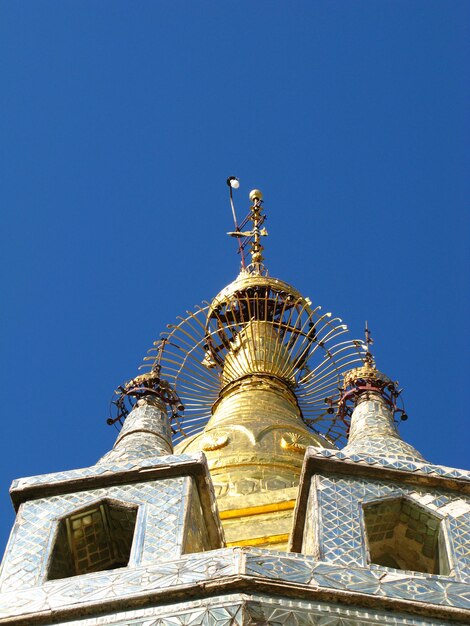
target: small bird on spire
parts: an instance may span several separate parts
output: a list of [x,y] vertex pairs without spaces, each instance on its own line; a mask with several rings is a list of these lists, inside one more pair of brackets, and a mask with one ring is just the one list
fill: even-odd
[[367,319],[365,322],[365,341],[367,348],[368,353],[370,351],[369,348],[370,345],[373,345],[374,342],[371,336],[370,330],[369,329]]
[[372,354],[370,350],[370,346],[373,345],[374,342],[371,336],[370,330],[369,329],[367,319],[365,322],[365,335],[366,353],[365,357],[367,362],[374,364],[374,359]]

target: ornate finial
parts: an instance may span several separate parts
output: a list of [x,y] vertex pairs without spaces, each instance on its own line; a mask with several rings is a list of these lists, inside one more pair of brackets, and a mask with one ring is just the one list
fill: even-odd
[[258,268],[264,259],[262,252],[264,248],[261,244],[260,239],[261,236],[267,236],[267,232],[265,228],[260,230],[260,226],[266,217],[262,213],[262,206],[263,196],[261,190],[255,189],[250,192],[249,197],[252,202],[251,211],[251,216],[250,218],[253,224],[252,235],[253,233],[253,239],[251,243],[251,249],[250,251],[253,265]]
[[149,371],[135,377],[119,387],[115,391],[115,395],[119,397],[111,402],[112,416],[106,421],[110,426],[118,422],[121,425],[136,403],[145,398],[150,399],[152,398],[161,400],[165,405],[171,409],[172,417],[177,417],[179,412],[184,411],[184,407],[172,385],[166,380],[161,377],[161,359],[165,344],[164,338],[159,343],[152,367]]
[[[375,392],[380,394],[391,408],[394,414],[399,412],[401,420],[407,419],[397,382],[392,381],[389,377],[377,369],[374,358],[370,350],[370,346],[374,343],[369,329],[367,321],[365,323],[365,337],[366,353],[364,357],[364,364],[360,367],[349,370],[344,375],[344,387],[341,398],[338,405],[338,414],[343,418],[350,416],[354,407],[357,403],[359,398],[364,394]],[[401,407],[397,406],[397,401],[400,396]]]
[[[250,208],[250,212],[240,225],[237,222],[232,192],[233,188],[238,188],[239,182],[237,178],[232,176],[227,179],[227,184],[230,190],[230,202],[236,230],[226,233],[230,236],[239,239],[238,251],[241,256],[241,264],[243,269],[246,268],[245,263],[244,252],[247,245],[250,244],[251,264],[251,269],[256,273],[260,273],[263,257],[262,252],[264,248],[261,244],[260,238],[268,234],[266,228],[260,228],[266,219],[266,217],[262,212],[262,200],[263,196],[261,191],[256,189],[250,192],[249,197],[252,204]],[[246,231],[242,230],[250,220],[253,225],[252,230]]]
[[365,322],[365,340],[366,352],[364,358],[364,366],[353,369],[345,373],[344,378],[344,383],[345,387],[352,386],[367,384],[380,390],[386,387],[395,387],[395,383],[384,374],[379,371],[376,367],[374,358],[370,350],[370,346],[374,344],[368,324],[367,319]]

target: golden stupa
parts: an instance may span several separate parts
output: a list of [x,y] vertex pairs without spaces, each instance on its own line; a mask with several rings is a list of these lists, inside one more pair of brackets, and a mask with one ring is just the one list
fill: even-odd
[[228,545],[251,545],[286,550],[305,449],[309,446],[333,448],[342,428],[332,420],[325,398],[330,402],[341,384],[341,370],[360,361],[362,346],[359,342],[334,343],[347,329],[340,319],[311,306],[311,302],[286,282],[269,276],[263,262],[261,237],[268,234],[261,226],[264,221],[261,191],[255,190],[250,193],[251,211],[242,224],[252,223],[251,231],[228,233],[239,238],[242,246],[250,245],[251,263],[242,267],[240,275],[203,308],[199,307],[171,329],[156,346],[166,379],[173,383],[185,408],[183,416],[175,415],[173,421],[178,454],[203,451],[207,457]]

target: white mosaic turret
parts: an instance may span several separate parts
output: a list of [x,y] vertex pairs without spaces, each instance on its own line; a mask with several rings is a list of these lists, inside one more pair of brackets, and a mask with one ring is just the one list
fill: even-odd
[[362,454],[374,457],[386,457],[390,459],[397,459],[403,461],[412,461],[425,462],[424,458],[414,447],[402,440],[394,421],[393,414],[389,405],[379,392],[367,392],[359,397],[351,419],[350,433],[348,443],[342,451],[349,456],[356,454]]
[[[171,563],[194,553],[201,554],[224,546],[224,539],[206,460],[202,453],[190,455],[174,455],[169,421],[165,401],[151,393],[141,396],[127,417],[114,445],[94,466],[17,480],[10,493],[18,513],[0,571],[0,624],[7,610],[10,615],[18,614],[18,625],[32,623],[31,613],[36,610],[29,600],[33,593],[40,593],[44,601],[41,611],[48,611],[50,598],[58,591],[83,603],[84,614],[90,601],[87,595],[93,590],[100,589],[99,599],[116,600],[115,585],[121,589],[140,585],[140,580],[151,580],[149,569],[157,563]],[[71,606],[68,600],[63,603],[60,623],[66,622]]]
[[142,458],[173,454],[173,447],[171,437],[171,430],[165,404],[159,397],[149,395],[140,399],[127,417],[112,449],[100,459],[99,463],[111,463],[127,462]]

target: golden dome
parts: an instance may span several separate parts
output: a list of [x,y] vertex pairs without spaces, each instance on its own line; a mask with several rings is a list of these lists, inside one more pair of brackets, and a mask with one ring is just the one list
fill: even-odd
[[209,307],[208,314],[208,320],[218,310],[232,302],[237,295],[249,293],[251,289],[254,294],[260,294],[263,289],[266,292],[278,293],[279,295],[288,299],[297,301],[305,306],[306,310],[309,310],[310,300],[302,296],[302,294],[289,284],[279,279],[260,273],[253,272],[248,269],[243,269],[237,277],[237,278],[221,290],[213,299]]

